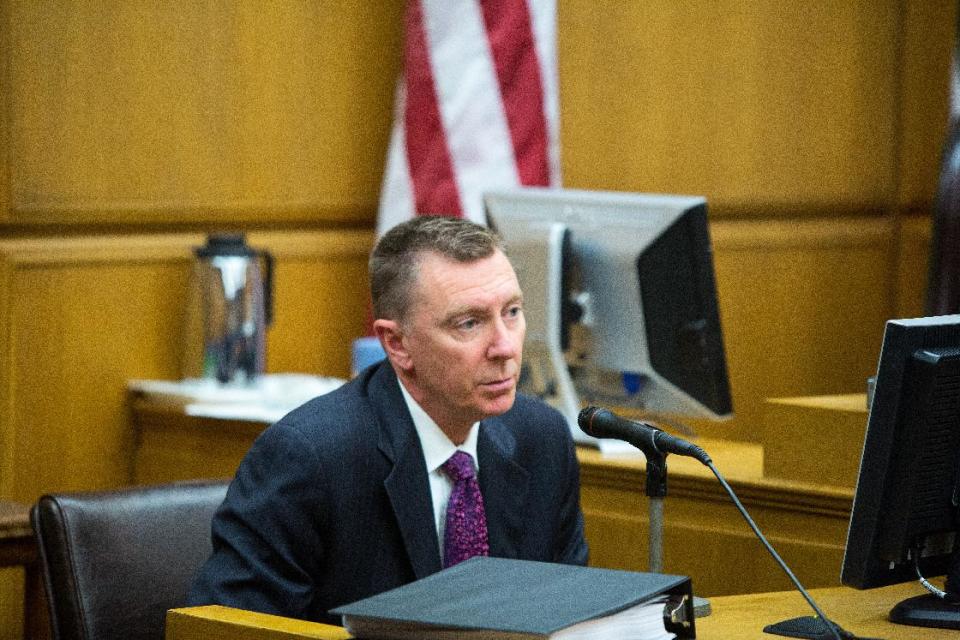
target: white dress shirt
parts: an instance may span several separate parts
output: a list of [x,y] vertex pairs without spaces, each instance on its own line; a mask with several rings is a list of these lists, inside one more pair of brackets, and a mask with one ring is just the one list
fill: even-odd
[[409,394],[401,381],[400,388],[409,411],[422,448],[430,486],[435,522],[442,559],[447,504],[454,484],[440,468],[459,448],[472,456],[479,479],[479,463],[477,455],[477,441],[479,422],[473,424],[464,443],[457,447],[447,436],[434,421]]

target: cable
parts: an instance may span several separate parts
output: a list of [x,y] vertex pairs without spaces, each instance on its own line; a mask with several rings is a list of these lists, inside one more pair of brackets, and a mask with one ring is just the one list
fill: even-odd
[[678,432],[686,438],[697,438],[697,431],[691,426],[668,415],[651,412],[648,414],[643,414],[644,418],[650,417],[646,421],[654,424],[655,426],[664,425],[668,426],[673,431]]
[[[669,453],[695,458],[711,470],[752,530],[811,607],[834,640],[850,640],[857,637],[840,628],[827,617],[759,529],[738,498],[705,451],[692,443],[668,434],[648,424],[636,422],[619,417],[604,409],[592,405],[580,411],[577,421],[584,432],[595,437],[612,437],[623,440],[639,448],[647,458],[648,496],[652,498],[666,496],[665,457]],[[650,492],[651,465],[656,468],[662,467],[662,493]],[[801,617],[797,621],[810,619]]]
[[922,539],[918,539],[915,544],[914,553],[914,565],[915,571],[919,579],[921,585],[930,593],[940,599],[946,600],[948,595],[946,591],[940,589],[928,581],[922,574],[919,566],[919,562],[923,547]]
[[709,458],[705,464],[714,474],[752,530],[788,577],[806,600],[830,632],[835,640],[845,640],[838,628],[824,613],[801,584],[794,574],[767,540],[746,510],[732,489]]

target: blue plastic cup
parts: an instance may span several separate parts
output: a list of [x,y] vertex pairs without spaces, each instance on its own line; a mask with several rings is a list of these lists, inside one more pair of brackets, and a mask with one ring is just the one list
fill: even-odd
[[382,347],[378,338],[374,337],[362,337],[353,341],[352,348],[351,375],[353,378],[366,368],[381,361],[386,358],[386,354]]

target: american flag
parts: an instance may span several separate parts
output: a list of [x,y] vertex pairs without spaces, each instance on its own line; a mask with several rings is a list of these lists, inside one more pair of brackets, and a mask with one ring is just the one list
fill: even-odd
[[415,215],[454,215],[485,223],[482,197],[487,190],[524,185],[560,185],[556,48],[556,0],[408,0],[405,22],[404,68],[396,92],[393,128],[378,213],[378,234]]

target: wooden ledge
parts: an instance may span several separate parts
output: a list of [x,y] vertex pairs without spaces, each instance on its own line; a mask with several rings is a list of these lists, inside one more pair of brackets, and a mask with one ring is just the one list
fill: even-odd
[[[711,455],[715,465],[745,505],[845,518],[849,517],[854,492],[848,487],[788,480],[764,476],[764,448],[760,444],[702,438],[696,442]],[[609,489],[643,492],[645,480],[645,459],[641,456],[605,456],[594,448],[580,447],[578,453],[581,469],[581,485]],[[729,503],[729,498],[711,471],[693,459],[670,455],[667,460],[668,466],[668,496],[691,498],[701,502]]]
[[165,640],[293,640],[297,639],[340,640],[351,638],[344,628],[340,627],[215,605],[175,609],[167,611]]
[[37,558],[36,544],[29,518],[30,506],[22,503],[10,501],[0,501],[0,567],[25,566],[34,563]]

